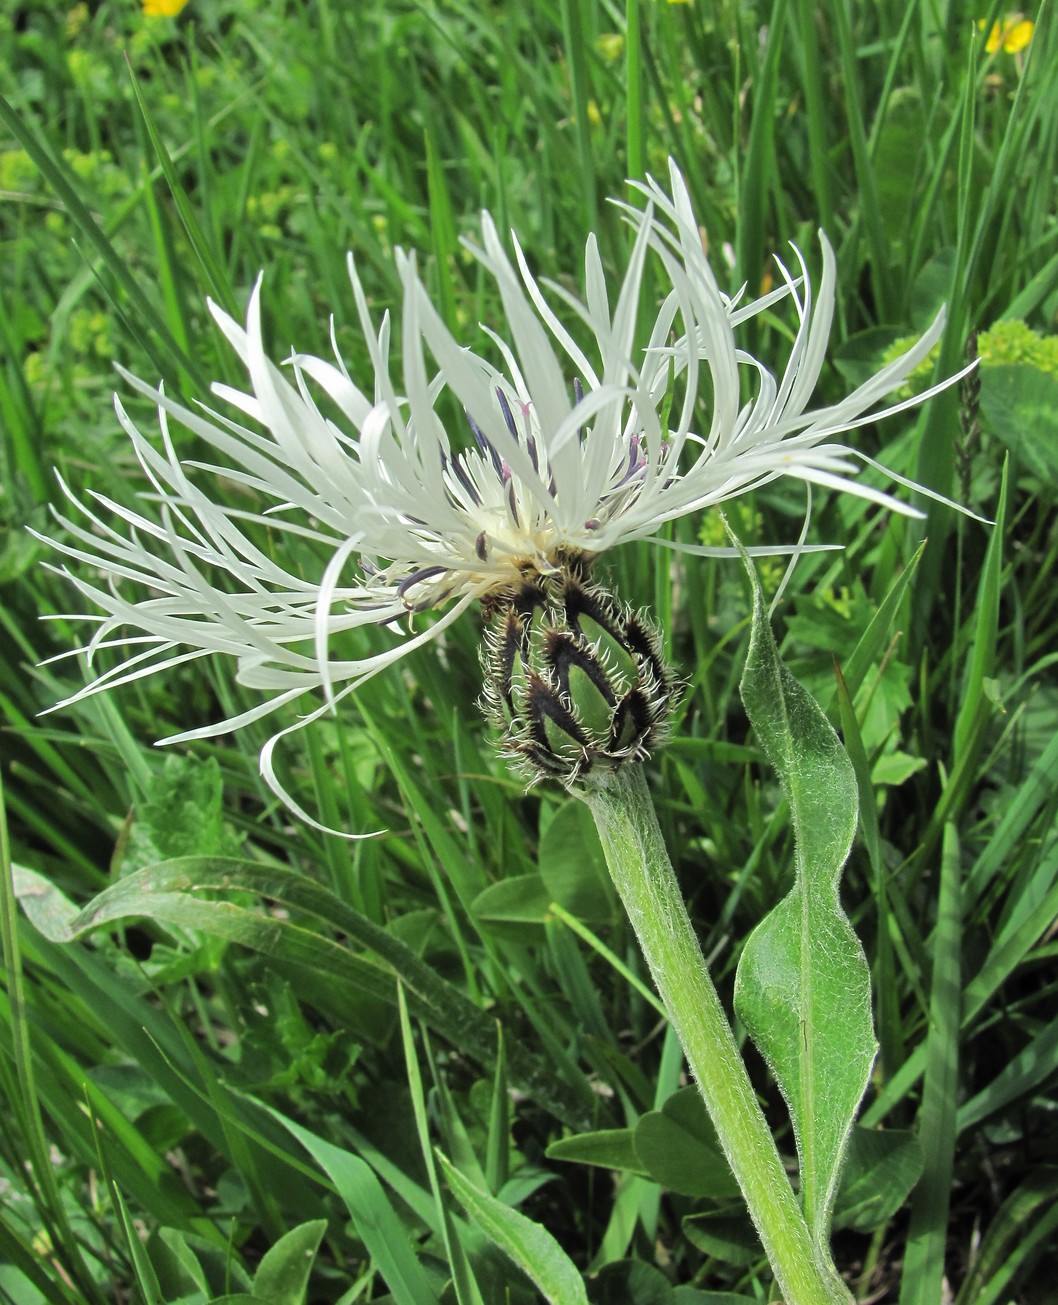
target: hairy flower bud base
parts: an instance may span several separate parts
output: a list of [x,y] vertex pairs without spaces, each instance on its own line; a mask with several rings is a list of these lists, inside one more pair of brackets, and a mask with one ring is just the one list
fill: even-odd
[[662,659],[659,633],[650,621],[623,605],[604,589],[588,581],[582,568],[572,564],[548,576],[535,575],[493,606],[482,657],[485,679],[482,708],[501,734],[500,748],[532,781],[554,777],[570,788],[598,771],[610,771],[629,761],[640,761],[665,739],[668,716],[677,692],[675,676]]

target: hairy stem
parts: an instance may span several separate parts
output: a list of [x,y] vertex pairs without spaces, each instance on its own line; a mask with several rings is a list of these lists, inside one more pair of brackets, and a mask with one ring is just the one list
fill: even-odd
[[612,878],[636,933],[660,995],[679,1036],[692,1074],[697,1082],[730,1167],[740,1187],[787,1305],[846,1305],[852,1298],[831,1264],[815,1246],[754,1091],[694,933],[662,836],[641,765],[632,764],[600,777],[578,794],[593,813]]

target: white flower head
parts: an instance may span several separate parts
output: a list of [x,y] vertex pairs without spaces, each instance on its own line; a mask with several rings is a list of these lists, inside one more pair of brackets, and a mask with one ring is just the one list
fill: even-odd
[[[799,276],[780,265],[781,285],[754,303],[723,294],[709,266],[683,177],[671,163],[669,193],[652,180],[642,187],[645,209],[624,207],[636,235],[622,283],[611,297],[594,236],[586,241],[583,300],[548,282],[547,291],[584,324],[585,349],[557,315],[515,241],[513,265],[488,213],[482,216],[482,246],[467,246],[498,292],[505,320],[503,333],[484,327],[499,365],[457,342],[431,303],[410,254],[396,253],[402,289],[399,368],[390,360],[391,318],[375,324],[352,258],[348,269],[373,372],[371,387],[361,390],[341,362],[295,353],[282,368],[269,361],[262,338],[259,281],[251,296],[245,329],[211,303],[213,316],[248,371],[247,393],[217,384],[214,394],[242,414],[238,421],[208,409],[192,410],[123,371],[129,386],[157,401],[162,450],[147,441],[115,398],[116,410],[161,509],[148,516],[93,493],[104,515],[68,495],[88,521],[83,525],[59,516],[66,536],[54,546],[97,575],[62,569],[102,614],[84,653],[119,647],[125,659],[53,708],[214,652],[235,658],[238,681],[266,696],[243,714],[162,740],[166,743],[225,734],[313,691],[323,701],[267,743],[260,764],[268,784],[305,820],[275,776],[271,756],[278,738],[316,719],[379,670],[437,636],[477,600],[501,598],[532,574],[545,575],[630,540],[655,537],[661,524],[722,502],[783,476],[852,493],[907,514],[914,509],[855,477],[865,457],[841,441],[846,431],[928,398],[935,390],[879,411],[878,406],[927,355],[944,328],[941,313],[918,343],[837,404],[809,409],[825,356],[834,305],[836,260],[822,235],[823,276],[815,295],[798,251]],[[777,376],[736,344],[738,325],[783,299],[792,302],[798,325],[785,370]],[[308,576],[284,567],[282,548],[261,549],[262,526],[275,538],[292,535],[320,546],[320,570]],[[393,640],[386,651],[350,658],[332,654],[335,637],[362,626],[383,626]],[[641,284],[650,258],[658,263],[667,290],[642,348]],[[173,419],[216,451],[217,463],[181,462],[169,431]],[[240,485],[254,508],[236,507],[206,493],[188,471]],[[466,431],[446,427],[438,404],[445,393],[466,413]],[[338,421],[322,412],[313,395],[325,395]],[[742,398],[748,369],[754,397]]]

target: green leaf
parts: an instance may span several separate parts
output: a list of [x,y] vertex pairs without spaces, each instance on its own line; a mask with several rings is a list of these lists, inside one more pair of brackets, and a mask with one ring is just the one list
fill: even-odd
[[547,1158],[596,1166],[618,1171],[631,1172],[644,1176],[650,1176],[639,1157],[635,1145],[635,1130],[631,1128],[600,1130],[566,1137],[550,1144],[546,1152]]
[[497,1024],[497,1053],[488,1118],[488,1127],[484,1167],[487,1186],[493,1192],[499,1191],[505,1184],[509,1175],[511,1106],[507,1075],[506,1043],[503,1034],[502,1025]]
[[825,1246],[846,1144],[876,1053],[871,1014],[869,969],[863,950],[839,904],[838,881],[855,833],[858,807],[855,777],[848,756],[817,704],[781,665],[756,576],[746,560],[754,590],[754,612],[749,653],[741,684],[742,698],[759,741],[777,772],[790,805],[795,837],[795,878],[792,890],[755,929],[745,947],[736,976],[735,1008],[776,1078],[790,1110],[800,1161],[800,1185],[806,1218],[818,1245]]
[[661,1272],[652,1265],[638,1260],[627,1259],[613,1262],[605,1266],[591,1284],[591,1305],[672,1305],[673,1287]]
[[888,245],[893,248],[900,248],[906,234],[908,205],[914,202],[915,193],[907,186],[907,160],[916,158],[926,131],[926,117],[920,92],[916,86],[897,87],[890,96],[885,116],[877,132],[873,160],[879,216]]
[[328,1222],[321,1219],[303,1223],[289,1230],[265,1253],[255,1274],[253,1284],[254,1294],[268,1300],[273,1305],[304,1305],[310,1273]]
[[851,1134],[845,1168],[834,1211],[834,1225],[867,1234],[882,1226],[901,1208],[921,1175],[924,1164],[923,1147],[915,1134],[901,1130],[878,1130],[856,1127]]
[[[494,1063],[496,1022],[458,989],[441,978],[396,936],[372,922],[315,881],[284,868],[227,857],[189,857],[147,867],[108,887],[79,912],[42,877],[28,870],[19,870],[16,891],[24,909],[46,938],[66,944],[97,927],[125,918],[146,917],[201,930],[279,957],[311,976],[316,990],[336,1003],[347,1016],[351,992],[365,1015],[370,1013],[367,1003],[384,1002],[395,1009],[397,977],[404,986],[411,1013],[485,1066]],[[510,1076],[518,1087],[573,1128],[582,1128],[591,1112],[591,1103],[575,1096],[542,1059],[520,1044],[508,1048]],[[318,919],[367,949],[370,960],[322,935],[271,914],[191,895],[205,891],[250,892]]]
[[476,918],[489,924],[512,925],[517,927],[516,937],[523,938],[526,924],[543,925],[547,917],[551,895],[538,874],[528,874],[502,879],[488,887],[473,900],[471,908]]
[[226,1294],[222,1296],[211,1298],[207,1305],[275,1305],[270,1297],[263,1297],[256,1293],[239,1292]]
[[173,1228],[161,1228],[156,1230],[147,1241],[146,1248],[152,1266],[157,1276],[160,1294],[168,1301],[192,1295],[198,1291],[204,1300],[210,1292],[205,1273],[196,1255],[188,1244],[184,1234]]
[[233,296],[230,277],[222,266],[206,231],[197,219],[192,202],[180,179],[173,160],[163,141],[151,112],[148,98],[144,93],[130,61],[126,55],[133,92],[153,149],[160,165],[195,257],[207,281],[210,293],[229,315],[238,317],[238,309]]
[[982,423],[1009,449],[1024,470],[1039,478],[1048,490],[1058,482],[1058,379],[1027,362],[982,368],[980,398]]
[[[458,1305],[483,1305],[482,1296],[456,1223],[442,1198],[429,1136],[430,1127],[426,1099],[406,1002],[401,988],[399,1005],[401,1030],[407,1069],[407,1075],[419,1143],[428,1174],[431,1192],[438,1211],[445,1253],[452,1273],[452,1283]],[[443,1079],[435,1077],[435,1086],[441,1108],[443,1129],[447,1139],[456,1136],[462,1152],[462,1159],[484,1180],[471,1144],[454,1107]],[[433,1060],[424,1031],[427,1060]]]
[[216,757],[200,761],[192,757],[173,753],[167,756],[161,770],[152,775],[145,800],[138,803],[123,861],[123,872],[136,871],[145,865],[185,856],[213,856],[233,850],[231,836],[225,833],[223,825],[223,785]]
[[437,1153],[450,1187],[479,1229],[508,1255],[531,1279],[550,1305],[587,1305],[588,1300],[581,1274],[552,1235],[547,1230],[471,1183],[443,1155]]
[[750,1220],[743,1214],[729,1214],[712,1210],[686,1217],[682,1223],[682,1228],[691,1243],[704,1253],[723,1262],[740,1267],[751,1265],[762,1259],[764,1253],[757,1235]]
[[660,1111],[651,1111],[641,1117],[636,1126],[634,1136],[635,1151],[651,1176],[665,1189],[685,1195],[720,1199],[738,1195],[739,1189],[723,1155],[715,1132],[698,1089],[692,1086],[680,1090],[668,1098]]
[[610,923],[615,915],[615,900],[599,837],[590,813],[581,802],[571,799],[556,812],[541,837],[539,852],[539,871],[551,901],[555,901],[579,920],[591,923]]
[[356,1230],[385,1281],[397,1305],[437,1305],[437,1299],[416,1256],[414,1242],[395,1212],[380,1182],[371,1169],[362,1159],[324,1140],[270,1107],[268,1112],[299,1141],[330,1178],[352,1217]]
[[961,851],[955,826],[945,826],[940,875],[940,892],[933,941],[926,1070],[918,1123],[924,1151],[924,1172],[913,1197],[899,1305],[930,1305],[941,1297],[945,1269],[956,1139],[956,1114],[959,1080],[959,1036],[962,1002],[962,952],[964,944],[961,875]]
[[671,1299],[671,1305],[758,1305],[754,1298],[735,1293],[706,1291],[685,1284],[674,1289]]
[[1036,1247],[1048,1245],[1058,1224],[1058,1172],[1050,1165],[1026,1174],[996,1212],[981,1241],[954,1305],[990,1305],[1011,1300],[1010,1286],[1018,1277],[1024,1261],[1031,1260]]

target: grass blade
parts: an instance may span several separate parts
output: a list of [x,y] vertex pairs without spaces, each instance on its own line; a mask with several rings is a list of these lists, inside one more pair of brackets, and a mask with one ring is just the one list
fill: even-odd
[[933,1305],[941,1298],[956,1134],[956,1107],[958,1087],[958,1050],[961,1003],[961,958],[963,925],[959,842],[952,824],[945,827],[937,924],[934,936],[932,980],[930,994],[930,1027],[926,1047],[926,1074],[918,1128],[925,1155],[924,1172],[914,1194],[899,1305]]

